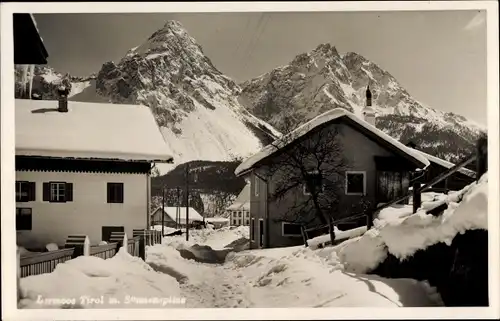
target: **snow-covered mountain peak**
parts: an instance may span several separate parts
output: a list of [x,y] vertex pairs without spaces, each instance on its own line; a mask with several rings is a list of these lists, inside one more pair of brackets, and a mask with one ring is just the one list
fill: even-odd
[[[110,61],[104,63],[95,77],[83,91],[74,96],[69,100],[134,104],[140,104],[150,107],[168,145],[173,153],[176,164],[194,160],[217,161],[225,161],[248,156],[256,151],[280,134],[272,127],[246,111],[236,99],[240,89],[234,81],[221,73],[204,54],[202,48],[177,21],[167,21],[163,27],[155,32],[142,43],[126,52],[122,59],[116,62]],[[53,94],[43,98],[54,99]],[[68,78],[70,86],[75,84]]]
[[295,127],[328,110],[335,108],[344,108],[363,118],[362,110],[366,102],[366,88],[369,83],[372,94],[373,106],[377,116],[377,127],[405,143],[411,140],[431,154],[454,161],[469,153],[479,132],[484,129],[461,116],[434,109],[419,102],[388,72],[372,61],[355,52],[348,52],[340,56],[335,47],[330,44],[321,44],[309,52],[299,54],[287,65],[281,66],[259,77],[241,84],[242,91],[240,97],[246,108],[255,115],[268,122],[279,130],[286,131],[284,118],[295,121]]

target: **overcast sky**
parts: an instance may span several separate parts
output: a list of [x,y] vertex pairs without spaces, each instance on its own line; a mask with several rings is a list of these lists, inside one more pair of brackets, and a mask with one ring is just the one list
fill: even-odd
[[278,66],[287,64],[298,54],[314,49],[318,44],[328,42],[336,46],[340,54],[351,51],[359,53],[389,72],[418,100],[434,108],[458,113],[486,125],[486,15],[484,11],[389,12],[356,12],[236,13],[216,13],[88,14],[36,14],[35,18],[49,53],[49,65],[61,72],[69,72],[73,75],[84,76],[98,71],[104,62],[112,60],[118,62],[129,49],[142,43],[155,31],[163,26],[167,20],[179,20],[203,48],[204,52],[220,71],[239,82],[258,76]]

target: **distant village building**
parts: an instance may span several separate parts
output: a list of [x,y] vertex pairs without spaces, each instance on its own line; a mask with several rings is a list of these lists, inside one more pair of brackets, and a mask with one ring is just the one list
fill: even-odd
[[218,229],[229,225],[230,218],[218,217],[207,217],[209,218],[205,218],[205,222],[212,225],[214,229]]
[[[203,218],[194,208],[190,207],[188,211],[186,211],[186,207],[165,207],[163,213],[164,219],[163,217],[164,226],[175,228],[184,228],[187,226],[187,222],[189,222],[190,227],[194,225],[198,225],[203,222]],[[151,213],[151,223],[153,226],[158,225],[162,226],[162,212],[163,208],[159,207]]]
[[59,101],[15,99],[15,134],[16,154],[15,158],[16,176],[15,188],[16,194],[16,225],[18,245],[28,248],[53,243],[63,246],[68,235],[88,235],[92,244],[108,241],[112,231],[123,231],[131,236],[133,229],[149,229],[150,173],[153,163],[172,162],[172,157],[149,107],[137,105],[103,104],[76,102],[68,102],[65,88],[60,88],[61,97]]
[[[289,246],[303,244],[300,225],[282,219],[290,209],[285,204],[293,204],[301,200],[309,199],[309,194],[305,181],[292,189],[279,201],[271,197],[281,184],[277,180],[281,172],[269,174],[269,169],[285,154],[285,150],[291,150],[293,146],[302,142],[313,142],[319,139],[320,130],[328,132],[339,131],[339,143],[342,147],[342,154],[348,161],[347,168],[341,177],[321,177],[315,172],[308,173],[309,181],[317,191],[323,191],[325,181],[335,181],[345,188],[337,193],[341,208],[349,215],[359,214],[359,212],[350,212],[352,208],[363,200],[376,204],[386,203],[401,195],[406,195],[409,190],[411,174],[430,165],[429,160],[418,152],[404,145],[375,127],[375,114],[371,105],[371,93],[369,88],[366,89],[367,102],[363,113],[365,120],[343,109],[334,109],[319,116],[279,139],[274,144],[266,146],[262,151],[244,161],[235,171],[236,175],[250,180],[250,228],[251,248],[265,248]],[[316,220],[310,223],[311,227],[321,223]],[[288,142],[286,137],[293,137]]]
[[243,225],[247,226],[250,225],[250,184],[247,184],[242,190],[235,200],[226,210],[229,214],[229,220],[230,218],[229,224],[232,226],[238,226]]

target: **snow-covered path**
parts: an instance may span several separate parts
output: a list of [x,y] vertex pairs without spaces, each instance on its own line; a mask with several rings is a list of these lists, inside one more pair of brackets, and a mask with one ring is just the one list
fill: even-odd
[[[148,248],[148,263],[156,270],[175,276],[180,284],[181,295],[186,298],[186,308],[195,308],[298,307],[368,307],[435,306],[440,304],[439,297],[428,284],[408,279],[391,280],[369,275],[347,273],[338,261],[330,257],[323,251],[315,251],[301,246],[277,249],[257,250],[249,250],[229,254],[225,264],[205,264],[182,258],[176,248],[184,248],[203,239],[206,244],[220,244],[225,241],[220,235],[231,236],[227,230],[220,233],[206,234],[201,238],[195,234],[192,241],[187,244],[183,243],[181,237],[165,238],[164,244]],[[226,238],[226,243],[233,241],[234,239]],[[217,236],[217,242],[211,239]]]

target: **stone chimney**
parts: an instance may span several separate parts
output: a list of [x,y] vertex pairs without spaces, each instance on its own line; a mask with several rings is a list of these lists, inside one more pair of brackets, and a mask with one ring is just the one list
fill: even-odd
[[60,86],[58,89],[58,93],[59,97],[58,101],[58,111],[61,112],[68,112],[68,98],[69,90],[64,86]]
[[363,114],[364,120],[374,126],[375,126],[375,120],[376,116],[375,111],[372,106],[372,94],[368,84],[366,92],[366,105],[362,112],[363,112]]

